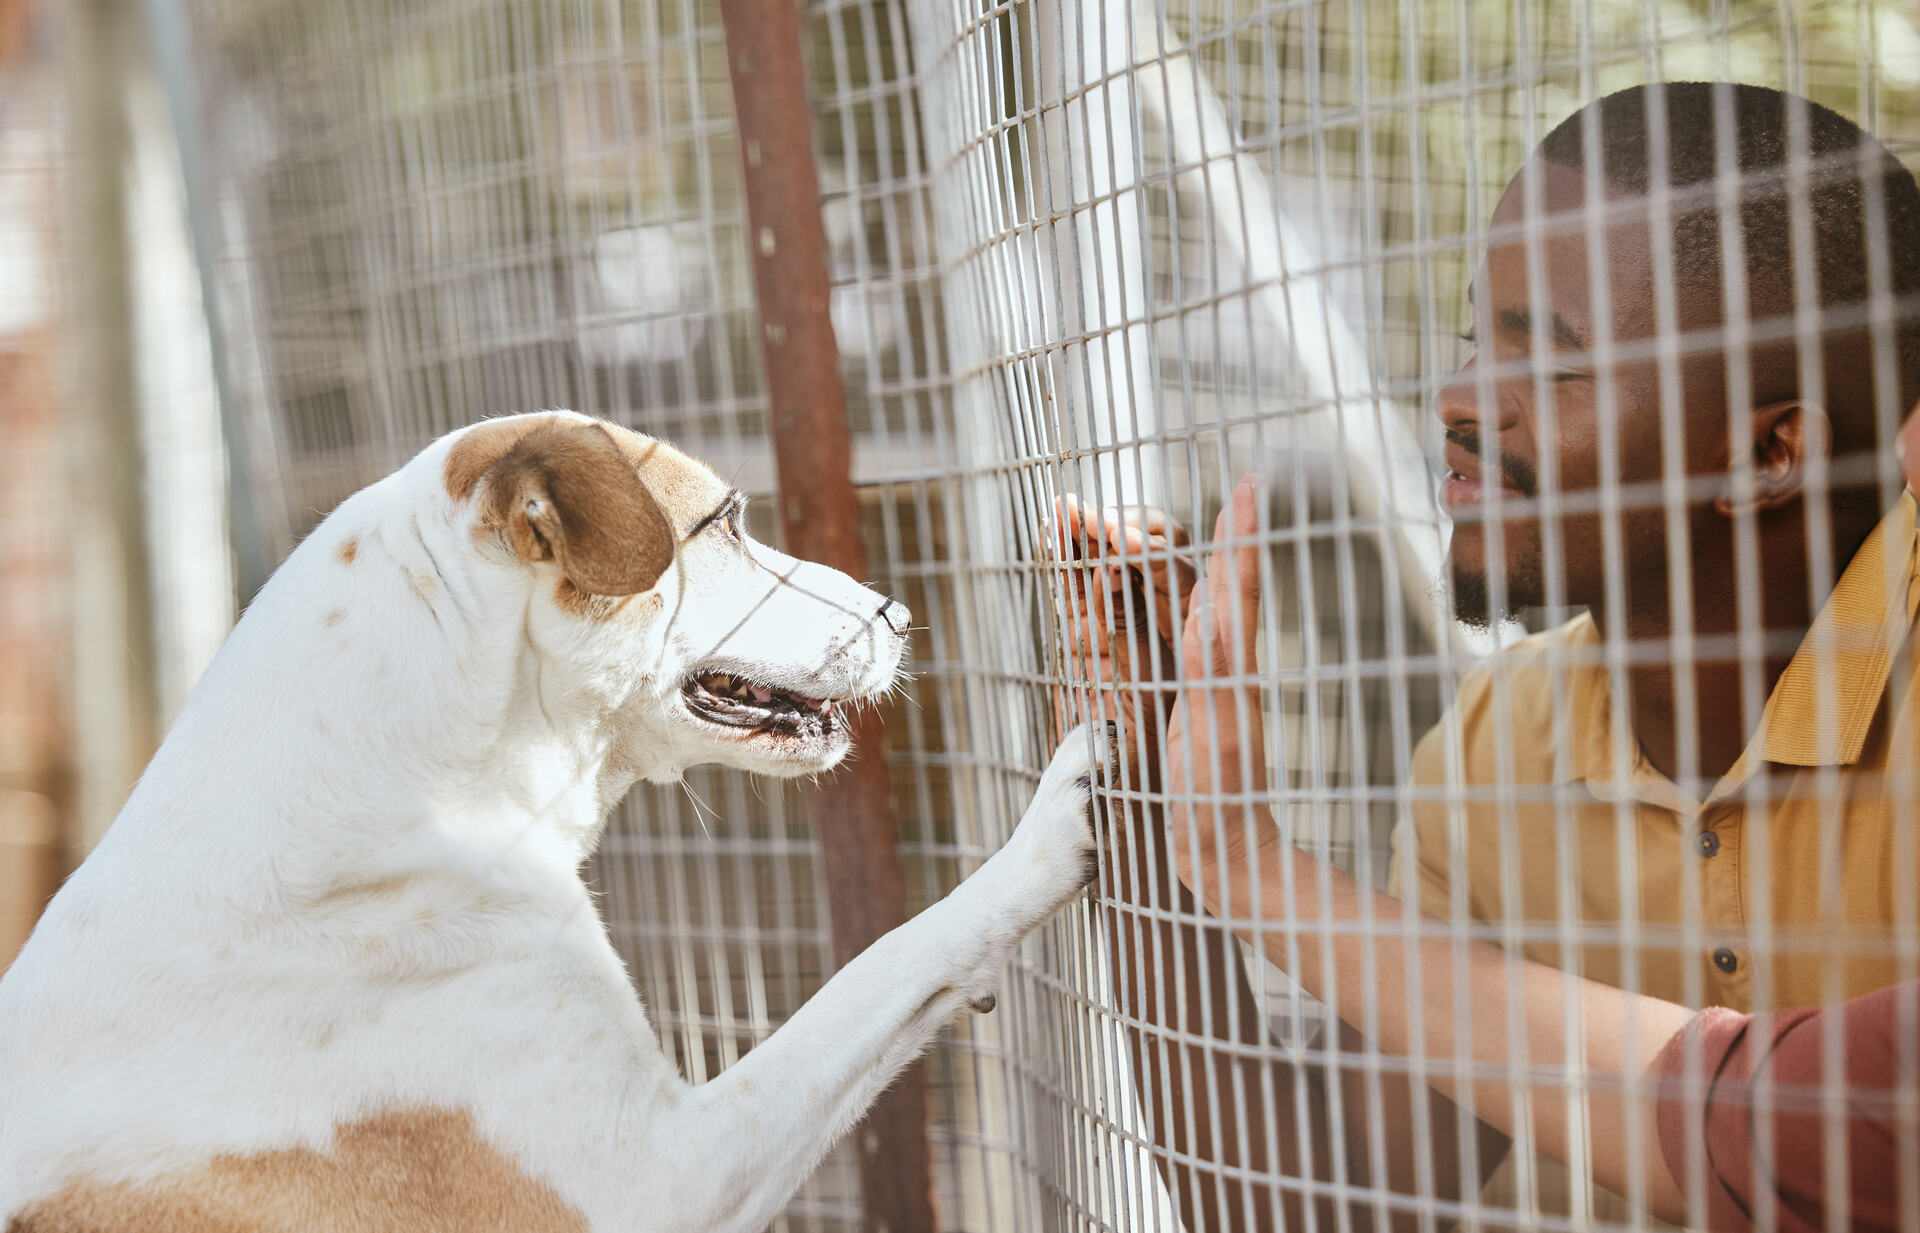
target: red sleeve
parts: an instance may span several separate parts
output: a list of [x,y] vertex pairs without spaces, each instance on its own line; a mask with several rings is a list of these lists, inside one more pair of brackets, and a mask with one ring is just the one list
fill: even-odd
[[[1762,1206],[1770,1206],[1780,1233],[1819,1233],[1827,1227],[1828,1209],[1845,1192],[1848,1226],[1856,1230],[1898,1230],[1902,1179],[1920,1204],[1920,1129],[1910,1120],[1903,1142],[1898,1105],[1902,1038],[1920,1055],[1920,983],[1910,981],[1833,1008],[1748,1016],[1724,1009],[1704,1010],[1667,1044],[1657,1066],[1662,1079],[1657,1132],[1668,1169],[1685,1194],[1690,1168],[1702,1168],[1707,1196],[1706,1226],[1715,1231],[1751,1229]],[[1828,1136],[1838,1135],[1845,1148],[1845,1187],[1828,1186]],[[1844,1086],[1824,1089],[1825,1052],[1843,1048]],[[1771,1143],[1759,1142],[1756,1102],[1764,1078]],[[1920,1092],[1910,1076],[1904,1093],[1920,1111]]]

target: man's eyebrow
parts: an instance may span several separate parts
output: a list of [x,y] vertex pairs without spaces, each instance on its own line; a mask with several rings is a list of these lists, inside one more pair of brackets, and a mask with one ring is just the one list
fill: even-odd
[[684,538],[691,539],[733,510],[745,500],[745,495],[737,489],[730,489],[722,500],[719,505],[693,525],[685,534]]
[[[1549,318],[1550,332],[1556,347],[1575,351],[1590,350],[1588,342],[1583,334],[1569,323],[1556,311],[1551,311]],[[1531,334],[1534,318],[1529,310],[1520,308],[1500,309],[1495,318],[1496,328],[1505,331]]]

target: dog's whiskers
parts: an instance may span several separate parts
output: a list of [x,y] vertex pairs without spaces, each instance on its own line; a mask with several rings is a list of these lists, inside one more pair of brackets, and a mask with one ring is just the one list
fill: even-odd
[[911,705],[916,709],[924,709],[917,697],[907,686],[916,679],[909,674],[902,673],[896,680],[889,685],[883,696],[890,697],[896,696],[906,703]]
[[696,816],[707,839],[712,842],[713,834],[707,823],[707,816],[711,815],[717,822],[719,814],[697,794],[685,778],[681,778],[679,783],[683,791],[694,805]]

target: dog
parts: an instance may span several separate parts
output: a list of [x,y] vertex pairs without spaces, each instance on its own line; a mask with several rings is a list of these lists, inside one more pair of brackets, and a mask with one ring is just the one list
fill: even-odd
[[1008,843],[948,896],[872,945],[747,1057],[708,1084],[688,1085],[662,1050],[579,874],[613,807],[636,781],[671,782],[699,762],[783,777],[826,772],[848,752],[847,709],[874,700],[896,679],[909,613],[841,573],[787,556],[748,537],[741,494],[668,444],[568,411],[489,419],[439,439],[395,473],[346,500],[292,553],[238,622],[102,843],[60,891],[0,987],[0,1225],[9,1233],[424,1233],[761,1230],[896,1073],[964,1008],[991,1009],[997,974],[1023,936],[1080,892],[1095,868],[1094,798],[1114,748],[1110,732],[1069,734]]

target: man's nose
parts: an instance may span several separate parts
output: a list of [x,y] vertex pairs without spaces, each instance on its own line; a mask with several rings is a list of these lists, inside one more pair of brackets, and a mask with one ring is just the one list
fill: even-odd
[[1473,435],[1489,434],[1516,427],[1521,410],[1520,401],[1505,384],[1489,377],[1483,384],[1477,359],[1468,362],[1441,390],[1436,401],[1437,413],[1445,429]]
[[904,636],[911,625],[911,614],[908,608],[889,597],[884,600],[877,614],[894,634]]

